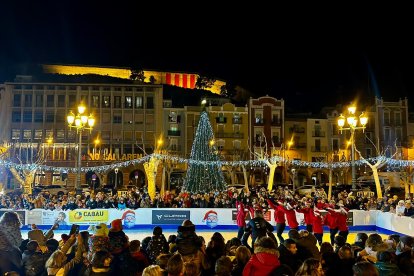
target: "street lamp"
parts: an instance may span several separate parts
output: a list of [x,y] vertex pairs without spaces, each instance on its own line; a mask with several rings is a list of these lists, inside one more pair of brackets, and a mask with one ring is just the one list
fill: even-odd
[[118,186],[117,188],[118,184],[118,176],[117,178],[119,170],[118,168],[115,168],[115,181],[114,190],[117,190]]
[[[339,127],[340,133],[345,130],[349,130],[351,134],[350,140],[351,148],[351,158],[352,180],[352,189],[356,189],[356,182],[355,159],[355,130],[361,130],[364,132],[366,125],[368,121],[368,117],[362,112],[359,117],[359,118],[355,115],[356,111],[356,106],[352,105],[348,107],[348,115],[346,118],[342,113],[339,117],[337,123]],[[349,125],[345,128],[345,122]]]
[[87,108],[81,103],[77,108],[78,112],[76,115],[71,111],[67,116],[67,120],[69,128],[76,128],[76,130],[79,135],[78,153],[77,172],[77,177],[75,187],[78,191],[80,189],[81,185],[80,186],[81,178],[81,157],[82,135],[82,131],[87,130],[92,131],[95,124],[95,119],[92,114],[88,116],[84,114]]

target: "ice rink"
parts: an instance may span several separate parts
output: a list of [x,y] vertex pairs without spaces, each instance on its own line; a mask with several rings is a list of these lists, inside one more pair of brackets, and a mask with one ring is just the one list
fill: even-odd
[[[226,241],[234,237],[237,237],[237,231],[231,230],[214,229],[208,230],[202,229],[204,230],[196,230],[196,232],[199,236],[203,236],[207,243],[209,241],[214,232],[220,232],[223,236]],[[141,241],[146,237],[152,235],[152,231],[148,229],[144,229],[140,230],[125,230],[125,233],[129,236],[129,240],[133,240],[137,239]],[[60,239],[60,235],[63,233],[69,234],[69,230],[54,230],[55,234],[54,238],[58,240]],[[351,232],[348,236],[347,242],[352,244],[355,240],[356,232]],[[167,229],[163,231],[166,238],[172,234],[177,234],[177,232],[172,229]],[[323,241],[329,242],[329,233],[325,232],[323,237]],[[28,230],[22,230],[22,235],[24,239],[26,239]],[[378,233],[385,239],[388,235]],[[287,231],[286,230],[283,235],[287,239]],[[368,235],[375,232],[360,231],[362,232],[366,232]],[[250,238],[249,241],[250,244]]]

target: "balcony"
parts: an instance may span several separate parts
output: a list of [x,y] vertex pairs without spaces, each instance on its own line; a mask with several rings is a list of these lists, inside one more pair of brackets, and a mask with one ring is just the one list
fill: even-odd
[[242,118],[240,117],[234,117],[232,120],[233,124],[242,124]]
[[216,117],[216,123],[219,124],[223,124],[227,123],[227,119],[228,118],[224,117],[219,116],[221,117]]
[[242,133],[231,133],[221,132],[217,132],[216,134],[215,132],[215,137],[218,138],[229,138],[242,139],[244,138],[244,134]]
[[325,137],[325,132],[323,131],[312,131],[312,137]]
[[168,130],[168,136],[180,136],[180,130]]
[[326,146],[322,146],[316,147],[318,146],[312,146],[311,149],[312,152],[325,152],[327,151],[327,147]]

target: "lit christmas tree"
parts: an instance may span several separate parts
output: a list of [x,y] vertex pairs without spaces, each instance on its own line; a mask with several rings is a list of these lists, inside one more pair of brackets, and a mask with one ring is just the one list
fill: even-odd
[[214,141],[214,136],[207,112],[203,111],[201,114],[194,141],[192,147],[189,165],[185,181],[184,182],[182,190],[193,193],[204,193],[214,191],[222,191],[226,190],[226,185],[222,171],[222,166]]

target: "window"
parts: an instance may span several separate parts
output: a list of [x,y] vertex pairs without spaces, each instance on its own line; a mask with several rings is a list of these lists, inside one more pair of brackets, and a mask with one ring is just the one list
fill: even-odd
[[46,130],[45,135],[45,137],[49,139],[50,138],[54,139],[52,138],[54,138],[54,134],[53,130]]
[[110,113],[103,113],[102,116],[102,123],[105,124],[109,124],[110,122]]
[[24,111],[23,114],[23,122],[32,122],[32,112],[30,111]]
[[39,94],[36,94],[35,98],[36,96],[35,101],[36,101],[35,104],[36,107],[43,107],[43,95]]
[[169,122],[172,123],[176,123],[177,121],[177,113],[173,111],[171,113],[170,111],[169,118]]
[[35,130],[34,137],[34,139],[39,140],[41,140],[43,137],[43,130]]
[[136,96],[135,99],[135,108],[143,108],[143,97],[141,96]]
[[56,123],[64,123],[65,121],[65,114],[60,112],[57,112],[56,115]]
[[402,124],[402,121],[401,112],[395,112],[394,116],[395,118],[395,125],[399,125],[398,126]]
[[54,112],[46,112],[45,121],[48,123],[53,123],[54,121]]
[[99,108],[99,96],[97,95],[93,95],[92,98],[92,107]]
[[239,150],[237,149],[241,149],[241,141],[239,140],[234,140],[233,143],[233,148]]
[[32,107],[32,96],[31,94],[28,94],[24,95],[24,107]]
[[384,124],[386,125],[390,125],[390,112],[388,111],[384,111]]
[[43,121],[43,112],[35,112],[34,115],[34,122],[37,123],[42,123]]
[[402,135],[403,137],[402,132],[403,132],[401,127],[399,127],[395,129],[395,137],[398,143],[401,143],[402,141]]
[[255,122],[256,124],[260,124],[263,123],[263,113],[261,112],[255,112]]
[[338,152],[339,150],[339,139],[332,139],[332,151],[334,151]]
[[390,128],[384,128],[384,140],[386,141],[390,141],[391,139],[391,133]]
[[28,130],[27,129],[23,130],[23,138],[26,139],[31,139],[32,137],[32,130]]
[[12,140],[20,140],[20,137],[21,133],[20,129],[12,129]]
[[20,111],[13,111],[12,114],[12,122],[17,123],[17,122],[21,122],[21,115]]
[[113,123],[120,124],[118,123],[122,123],[122,116],[120,115],[113,115]]
[[152,114],[147,114],[146,117],[146,124],[154,124],[154,115]]
[[114,108],[121,108],[121,97],[119,96],[114,96]]
[[57,132],[56,138],[59,140],[63,140],[65,135],[65,133],[64,129],[58,129]]
[[46,107],[54,107],[54,95],[47,95],[46,98]]
[[135,114],[135,124],[143,124],[144,120],[144,118],[143,114]]
[[124,140],[130,141],[132,140],[132,136],[133,132],[131,131],[124,131]]
[[15,94],[13,97],[13,107],[21,107],[21,94]]
[[153,97],[147,97],[146,108],[149,109],[153,109],[154,107],[154,101]]
[[[65,107],[65,95],[58,95],[58,107]],[[53,103],[52,104],[53,106]]]
[[69,99],[68,104],[69,107],[74,108],[76,105],[76,95],[69,95]]
[[130,96],[125,96],[125,100],[124,107],[127,108],[132,108],[132,97]]
[[102,107],[105,108],[110,108],[110,96],[103,96],[102,101]]

